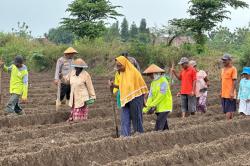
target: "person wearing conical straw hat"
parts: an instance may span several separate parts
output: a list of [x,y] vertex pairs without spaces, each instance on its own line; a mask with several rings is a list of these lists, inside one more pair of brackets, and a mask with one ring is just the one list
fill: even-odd
[[[55,75],[55,78],[54,82],[57,86],[59,82],[59,76],[61,73],[64,77],[65,76],[70,73],[72,69],[71,64],[72,66],[73,56],[74,58],[75,54],[79,54],[78,53],[74,48],[70,47],[64,51],[64,56],[63,56],[57,60]],[[65,84],[64,82],[61,82],[60,89],[60,102],[62,102],[66,95],[66,102],[67,104],[70,98],[70,86]]]
[[173,108],[172,100],[172,96],[169,83],[166,78],[163,74],[165,71],[156,65],[152,64],[142,73],[150,77],[152,80],[150,88],[150,92],[146,103],[146,107],[143,110],[144,113],[152,114],[155,113],[157,117],[156,121],[155,130],[158,131],[169,130],[169,128],[167,118],[169,113],[172,112],[172,106]]
[[70,85],[71,91],[69,103],[69,105],[71,108],[71,112],[70,117],[68,121],[86,120],[88,117],[88,105],[89,105],[93,104],[96,98],[95,91],[93,86],[91,77],[87,71],[86,70],[88,67],[84,60],[81,59],[81,58],[77,58],[72,64],[73,69],[74,68],[69,74],[63,77],[64,82]]
[[131,120],[133,126],[134,132],[142,133],[144,132],[143,127],[143,120],[142,111],[144,103],[144,95],[148,93],[147,85],[146,84],[141,74],[135,67],[127,58],[123,56],[119,56],[119,57],[115,59],[116,63],[116,69],[120,72],[119,81],[118,85],[115,85],[114,82],[110,82],[110,87],[119,89],[120,93],[120,100],[122,109],[121,112],[121,136],[130,136],[131,134]]

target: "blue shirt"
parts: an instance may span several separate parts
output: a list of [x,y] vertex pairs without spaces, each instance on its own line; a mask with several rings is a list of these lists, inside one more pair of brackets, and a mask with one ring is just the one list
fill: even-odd
[[242,80],[241,78],[240,85],[238,95],[238,99],[243,100],[250,99],[250,80],[248,80],[244,78]]

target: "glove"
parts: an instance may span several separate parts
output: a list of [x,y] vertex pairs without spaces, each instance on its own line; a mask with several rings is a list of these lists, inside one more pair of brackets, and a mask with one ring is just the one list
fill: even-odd
[[149,109],[148,114],[152,114],[156,111],[156,107],[153,107]]
[[90,99],[86,101],[85,100],[85,105],[89,106],[90,105],[94,104],[95,100],[96,99]]

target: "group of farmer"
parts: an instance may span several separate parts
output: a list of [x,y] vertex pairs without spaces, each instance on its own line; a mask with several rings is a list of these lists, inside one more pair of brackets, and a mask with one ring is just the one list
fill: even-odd
[[[177,73],[173,66],[170,71],[171,77],[167,76],[165,70],[154,64],[150,65],[141,75],[140,67],[136,59],[130,56],[126,51],[115,59],[115,75],[114,80],[109,80],[109,85],[113,93],[116,97],[118,107],[120,111],[121,130],[120,132],[121,136],[131,136],[131,121],[134,133],[143,133],[143,114],[151,114],[155,113],[157,117],[156,119],[155,130],[168,130],[169,128],[167,119],[168,115],[173,109],[172,95],[171,91],[173,75],[181,81],[180,90],[177,96],[180,96],[181,102],[182,119],[197,112],[201,113],[205,113],[207,109],[206,106],[207,95],[209,86],[208,74],[203,70],[198,70],[196,62],[185,57],[181,58],[178,64],[182,67],[181,71]],[[64,56],[58,59],[56,67],[55,78],[55,83],[59,89],[58,104],[68,104],[71,108],[71,113],[68,121],[85,120],[88,118],[88,106],[94,103],[96,99],[95,91],[93,86],[91,77],[87,71],[88,66],[84,60],[80,58],[74,60],[74,56],[79,53],[71,47],[64,51]],[[233,118],[233,113],[236,112],[237,98],[239,102],[239,112],[243,115],[250,115],[250,67],[245,67],[241,74],[241,79],[239,89],[238,97],[236,96],[237,78],[237,69],[233,66],[232,57],[228,54],[224,54],[222,58],[223,67],[221,73],[221,91],[220,96],[223,110],[228,120]],[[28,72],[27,68],[24,64],[24,58],[19,55],[15,57],[12,65],[8,67],[0,60],[0,67],[5,71],[11,73],[10,84],[10,92],[11,96],[7,105],[5,111],[8,116],[12,116],[17,114],[21,115],[25,113],[19,105],[19,99],[21,98],[22,102],[26,103],[28,92]],[[150,91],[142,75],[143,74],[151,79]],[[66,96],[66,101],[63,100]]]

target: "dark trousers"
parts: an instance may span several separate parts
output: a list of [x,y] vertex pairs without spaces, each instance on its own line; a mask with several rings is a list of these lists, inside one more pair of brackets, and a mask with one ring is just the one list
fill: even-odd
[[169,130],[168,121],[167,122],[168,113],[170,112],[163,112],[161,113],[156,113],[157,117],[155,128],[155,131],[158,131]]
[[16,94],[11,94],[10,98],[9,100],[5,111],[9,113],[15,113],[20,114],[18,113],[22,112],[22,108],[20,107],[19,102],[20,95]]
[[131,134],[131,120],[132,122],[132,123],[134,131],[135,132],[143,133],[144,132],[143,127],[143,119],[142,112],[144,100],[144,95],[141,96],[136,98],[131,101],[125,105],[126,106],[122,108],[121,115],[121,135],[124,136],[130,136]]
[[71,88],[69,87],[71,86],[63,83],[61,83],[61,88],[60,97],[60,101],[62,101],[66,95],[66,99],[69,100],[70,98],[70,90]]

